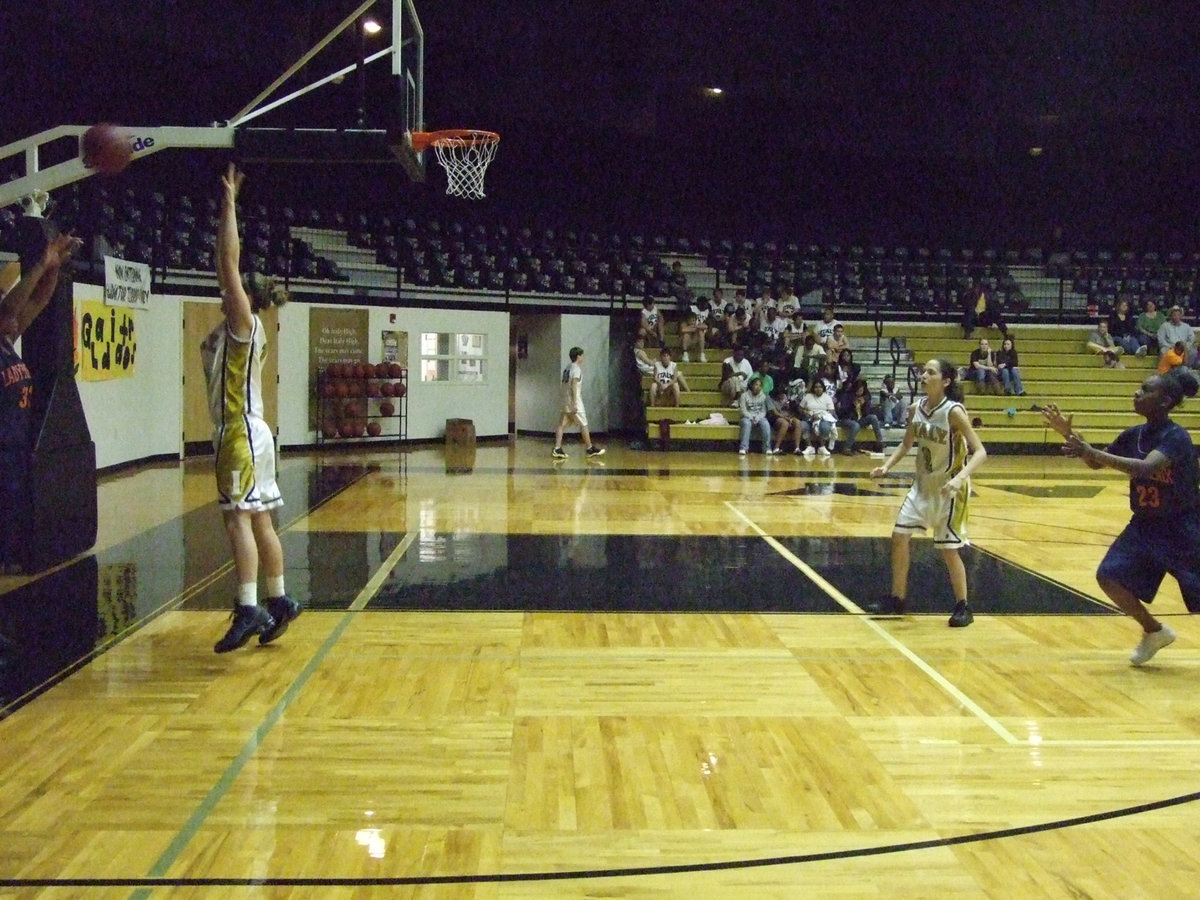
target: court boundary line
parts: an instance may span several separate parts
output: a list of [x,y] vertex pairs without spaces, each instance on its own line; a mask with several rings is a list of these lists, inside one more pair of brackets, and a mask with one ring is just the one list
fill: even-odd
[[[415,540],[417,532],[409,532],[387,557],[357,595],[328,636],[288,686],[279,699],[249,736],[240,750],[150,868],[147,884],[159,884],[169,868],[174,865],[216,807],[226,795],[270,733],[342,636],[345,630],[378,591],[384,580]],[[131,895],[131,900],[146,900],[148,894],[143,889]]]
[[[961,703],[1008,744],[1016,746],[1061,747],[1130,747],[1151,748],[1161,746],[1200,746],[1200,739],[1175,739],[1149,740],[1127,739],[1042,739],[1035,741],[1016,737],[993,716],[959,689],[873,619],[867,613],[775,538],[767,533],[730,501],[725,501],[725,505],[740,518],[772,547],[848,612],[867,625],[888,644],[903,655],[947,693]],[[1100,601],[1090,598],[1100,606],[1105,606]],[[995,554],[989,553],[993,558],[1002,559]]]
[[727,507],[775,550],[839,605],[869,627],[885,642],[907,659],[939,687],[1001,738],[1006,744],[1015,745],[1023,743],[1017,738],[995,718],[922,658],[866,614],[864,610],[851,600],[815,570],[757,524],[731,502],[725,501]]
[[751,869],[870,857],[930,849],[937,849],[1042,833],[1134,816],[1200,801],[1200,792],[1191,792],[1162,800],[1059,820],[905,843],[753,859],[605,869],[456,875],[402,876],[387,878],[309,878],[265,877],[243,878],[84,878],[42,879],[26,878],[0,879],[0,887],[135,887],[141,889],[133,896],[146,896],[146,892],[155,888],[224,886],[245,887],[278,886],[402,886],[578,880],[623,877],[633,877]]

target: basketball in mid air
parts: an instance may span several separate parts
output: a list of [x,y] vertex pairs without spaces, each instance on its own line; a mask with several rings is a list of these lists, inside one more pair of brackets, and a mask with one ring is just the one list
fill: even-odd
[[116,175],[127,167],[133,157],[132,137],[125,129],[110,123],[100,123],[89,128],[84,134],[81,141],[82,160],[85,167],[93,168],[106,175]]

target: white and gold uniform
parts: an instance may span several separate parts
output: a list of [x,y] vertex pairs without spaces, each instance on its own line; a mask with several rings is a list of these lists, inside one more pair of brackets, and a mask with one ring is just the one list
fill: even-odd
[[276,480],[275,448],[272,433],[264,418],[262,391],[262,371],[266,348],[263,326],[258,316],[254,316],[251,333],[245,340],[232,334],[224,321],[213,330],[201,345],[202,361],[207,381],[209,408],[214,430],[215,467],[220,508],[258,512],[280,506],[283,502]]
[[912,420],[916,451],[916,470],[914,482],[901,507],[894,529],[895,533],[922,534],[928,529],[933,530],[935,545],[940,549],[955,549],[968,544],[966,529],[970,485],[968,477],[952,496],[943,495],[940,488],[964,469],[969,452],[965,437],[952,431],[949,413],[955,408],[966,410],[960,403],[944,398],[937,406],[927,412],[924,400],[913,405]]

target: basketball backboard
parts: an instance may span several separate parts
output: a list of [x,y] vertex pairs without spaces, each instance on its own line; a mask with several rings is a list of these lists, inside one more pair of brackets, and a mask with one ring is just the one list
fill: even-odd
[[[228,120],[208,126],[127,126],[136,159],[167,149],[234,148],[243,159],[309,162],[359,162],[400,161],[413,181],[425,180],[425,152],[413,148],[411,133],[424,131],[424,33],[414,0],[361,0],[337,25],[264,90]],[[83,165],[78,143],[87,125],[63,125],[0,147],[0,163],[17,165],[17,176],[0,185],[0,207],[19,201],[36,206],[35,216],[44,204],[32,202],[40,195],[95,173]],[[359,107],[383,110],[376,121],[360,121],[356,127],[313,120],[313,127],[269,127],[255,120],[272,110],[331,83],[340,84],[350,78],[372,94],[370,105],[360,98]],[[359,34],[351,62],[276,99],[268,99],[343,33]],[[369,18],[374,18],[387,46],[377,50],[362,37]],[[387,72],[386,78],[365,78],[368,65]]]

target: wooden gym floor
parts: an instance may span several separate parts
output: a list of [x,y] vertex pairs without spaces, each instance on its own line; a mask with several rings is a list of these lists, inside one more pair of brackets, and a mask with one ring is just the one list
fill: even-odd
[[1139,631],[1101,600],[1092,572],[1128,516],[1125,478],[1053,456],[993,456],[974,481],[967,560],[977,621],[963,631],[945,626],[952,602],[942,565],[926,542],[914,543],[913,616],[873,620],[860,607],[888,587],[887,537],[910,473],[871,483],[871,457],[740,459],[733,453],[611,451],[590,463],[572,438],[567,462],[553,463],[547,440],[487,446],[449,471],[440,446],[362,454],[285,454],[281,467],[289,589],[308,609],[277,644],[216,656],[211,646],[224,631],[233,585],[206,459],[150,467],[101,480],[101,536],[95,554],[36,580],[0,581],[0,897],[457,897],[1194,897],[1200,873],[1197,857],[1200,640],[1171,581],[1155,604],[1181,635],[1142,670],[1127,663]]

